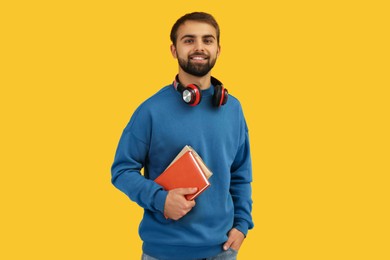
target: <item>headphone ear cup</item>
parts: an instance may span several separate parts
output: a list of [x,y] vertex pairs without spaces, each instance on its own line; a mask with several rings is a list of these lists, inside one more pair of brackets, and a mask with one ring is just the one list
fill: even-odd
[[201,101],[201,91],[199,87],[196,85],[194,84],[190,84],[182,91],[182,95],[183,101],[191,106],[195,106],[199,104]]
[[214,88],[214,94],[212,100],[212,102],[213,106],[218,107],[219,107],[226,104],[227,103],[228,95],[228,91],[224,87],[220,85],[216,85]]

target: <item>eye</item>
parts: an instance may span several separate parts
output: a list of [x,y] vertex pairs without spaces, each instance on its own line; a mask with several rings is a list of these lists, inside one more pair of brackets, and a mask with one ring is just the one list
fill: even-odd
[[184,42],[185,43],[187,44],[195,42],[193,41],[195,40],[188,38],[190,39],[185,39]]
[[214,42],[212,38],[206,38],[205,40],[204,38],[204,43],[209,45],[213,43]]

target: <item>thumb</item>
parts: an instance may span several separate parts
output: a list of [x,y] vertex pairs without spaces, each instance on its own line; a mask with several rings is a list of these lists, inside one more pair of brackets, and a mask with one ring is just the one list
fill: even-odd
[[229,236],[228,242],[227,240],[223,246],[223,248],[225,251],[229,249],[233,242],[233,238],[232,240]]
[[194,193],[199,189],[195,188],[182,188],[178,189],[178,192],[183,195],[192,194]]

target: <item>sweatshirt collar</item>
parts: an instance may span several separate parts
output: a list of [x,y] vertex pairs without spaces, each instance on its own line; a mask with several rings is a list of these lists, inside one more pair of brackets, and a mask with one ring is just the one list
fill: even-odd
[[[213,84],[210,84],[209,88],[202,90],[201,91],[203,96],[213,95],[214,93],[214,88]],[[179,84],[181,84],[178,79],[178,76],[176,76],[172,84],[173,84],[174,89],[177,90]]]

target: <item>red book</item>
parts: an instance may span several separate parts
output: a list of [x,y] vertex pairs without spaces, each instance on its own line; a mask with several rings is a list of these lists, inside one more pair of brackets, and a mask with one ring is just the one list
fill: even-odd
[[[192,200],[194,199],[210,186],[210,184],[203,169],[207,168],[203,163],[198,156],[190,147],[186,146],[180,154],[174,160],[171,164],[160,176],[155,179],[155,182],[162,186],[165,190],[169,190],[179,188],[191,188],[195,187],[199,190],[194,194],[190,194],[186,195],[186,200]],[[209,172],[207,176],[210,176],[210,172]]]

